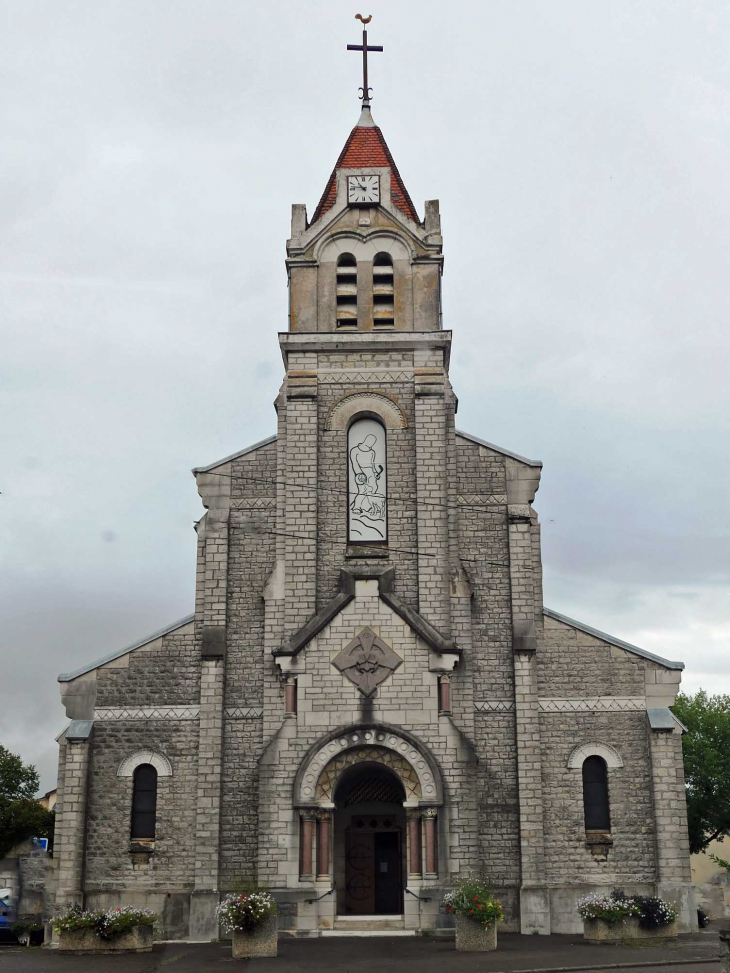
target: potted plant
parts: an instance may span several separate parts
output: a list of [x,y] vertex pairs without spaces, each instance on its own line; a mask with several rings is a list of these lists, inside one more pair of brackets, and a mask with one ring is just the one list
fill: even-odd
[[668,937],[676,935],[676,911],[672,905],[659,898],[639,895],[628,896],[621,890],[615,890],[609,895],[593,894],[585,896],[578,900],[576,909],[583,920],[585,940],[593,942],[613,942],[624,940]]
[[219,923],[224,930],[232,935],[232,958],[265,957],[277,957],[277,945],[276,902],[271,894],[263,891],[233,893],[227,896],[216,909]]
[[99,953],[122,952],[148,952],[152,950],[153,928],[159,916],[149,910],[126,906],[108,910],[93,910],[83,911],[77,907],[72,907],[52,920],[54,928],[59,936],[59,952],[94,952]]
[[673,937],[677,935],[677,929],[676,925],[677,911],[674,906],[658,897],[635,895],[632,899],[640,909],[637,938],[643,939],[650,938],[660,938]]
[[[638,919],[641,910],[632,900],[625,898],[615,898],[611,895],[593,893],[580,898],[576,905],[576,909],[583,921],[585,940],[592,942],[616,942],[626,937],[627,925],[633,919]],[[634,921],[633,926],[637,925]]]
[[495,950],[497,946],[497,923],[504,919],[501,903],[494,898],[488,885],[480,879],[465,879],[458,882],[454,888],[444,896],[443,903],[447,914],[454,914],[456,931],[456,949],[463,951],[488,951]]

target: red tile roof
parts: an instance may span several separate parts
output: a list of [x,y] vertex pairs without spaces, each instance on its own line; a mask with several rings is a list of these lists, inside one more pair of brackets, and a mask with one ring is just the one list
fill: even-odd
[[419,223],[418,215],[402,180],[380,129],[376,126],[357,126],[351,131],[312,218],[310,225],[318,220],[335,205],[337,192],[336,183],[336,170],[341,168],[350,169],[360,169],[364,167],[389,167],[391,171],[391,198],[393,205],[412,221]]

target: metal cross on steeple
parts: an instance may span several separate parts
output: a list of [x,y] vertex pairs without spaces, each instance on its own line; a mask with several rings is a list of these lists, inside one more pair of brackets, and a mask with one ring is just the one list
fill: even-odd
[[368,65],[367,58],[368,52],[383,52],[383,47],[374,45],[368,46],[366,25],[372,20],[372,14],[365,18],[360,14],[357,14],[355,19],[361,20],[363,27],[363,38],[362,45],[357,45],[347,44],[347,51],[362,51],[363,57],[363,86],[358,90],[362,92],[360,98],[364,104],[369,104],[371,90],[368,85]]

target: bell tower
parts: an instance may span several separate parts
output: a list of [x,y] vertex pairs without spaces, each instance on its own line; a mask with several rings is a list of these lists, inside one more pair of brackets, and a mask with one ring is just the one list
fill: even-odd
[[349,332],[434,331],[441,329],[441,304],[442,242],[438,199],[425,202],[425,217],[421,221],[381,131],[372,118],[367,80],[367,52],[383,48],[367,46],[367,30],[363,30],[363,45],[348,45],[349,50],[363,50],[364,68],[362,107],[359,120],[349,135],[310,221],[304,204],[292,205],[291,237],[287,242],[287,268],[290,288],[289,327],[290,332]]

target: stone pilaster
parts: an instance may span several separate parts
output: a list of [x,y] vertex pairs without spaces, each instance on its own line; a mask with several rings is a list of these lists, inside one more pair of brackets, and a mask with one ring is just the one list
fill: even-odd
[[316,611],[317,543],[318,438],[317,417],[317,354],[312,352],[289,353],[286,386],[286,438],[284,478],[286,485],[286,501],[284,527],[285,569],[287,597],[285,612],[286,632],[293,632],[307,622]]
[[71,905],[84,906],[84,873],[86,820],[92,725],[91,721],[73,721],[69,727],[61,743],[62,787],[58,796],[55,857],[58,861],[58,881],[56,897],[56,910],[61,911]]
[[691,876],[684,774],[681,739],[681,731],[677,730],[651,730],[652,782],[656,841],[657,895],[674,903],[679,913],[677,923],[680,932],[697,931],[697,916],[695,899]]
[[414,352],[416,481],[417,485],[418,575],[419,612],[447,639],[451,634],[449,572],[448,489],[447,458],[447,429],[445,396],[447,384],[442,351],[438,349],[420,349]]
[[515,711],[518,775],[521,876],[520,903],[521,933],[550,935],[550,912],[549,895],[545,885],[545,862],[541,752],[535,652],[519,651],[514,655]]
[[219,860],[223,728],[223,709],[225,685],[225,660],[217,657],[205,658],[201,659],[200,722],[195,853],[195,887],[191,902],[190,921],[191,939],[199,941],[215,940],[219,936],[215,912],[219,899]]

